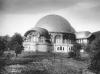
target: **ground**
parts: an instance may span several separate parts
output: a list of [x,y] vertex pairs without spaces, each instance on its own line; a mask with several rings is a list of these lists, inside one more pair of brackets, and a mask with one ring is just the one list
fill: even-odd
[[[78,73],[82,68],[83,72],[86,68],[88,64],[88,61],[86,60],[77,60],[70,58],[70,59],[66,57],[68,56],[63,55],[48,53],[37,53],[29,52],[25,53],[27,52],[22,52],[22,54],[19,54],[18,57],[15,57],[14,52],[10,52],[9,55],[6,51],[5,53],[6,54],[2,57],[0,58],[3,59],[5,61],[5,65],[4,67],[3,74],[28,74],[26,73],[31,74],[35,74],[33,73],[38,74],[78,74]],[[2,58],[4,57],[5,57],[5,56],[9,58]]]

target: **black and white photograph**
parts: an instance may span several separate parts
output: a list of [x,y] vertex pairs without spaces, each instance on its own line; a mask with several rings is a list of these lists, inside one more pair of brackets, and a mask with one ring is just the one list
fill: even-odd
[[100,74],[100,0],[0,0],[0,74]]

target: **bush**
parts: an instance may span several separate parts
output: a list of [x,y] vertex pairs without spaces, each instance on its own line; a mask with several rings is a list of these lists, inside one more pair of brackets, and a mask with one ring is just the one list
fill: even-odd
[[68,58],[75,58],[76,53],[75,55],[75,53],[71,51],[71,52],[68,53]]
[[87,47],[89,48],[86,50],[90,51],[88,52],[90,55],[90,63],[88,67],[88,69],[92,72],[93,72],[97,74],[100,70],[100,39],[95,39],[91,45]]
[[93,57],[91,59],[90,63],[88,67],[89,70],[95,73],[98,73],[100,70],[100,51],[96,53],[95,53]]
[[81,45],[77,43],[74,43],[74,47],[73,45],[72,50],[68,53],[68,57],[71,58],[79,59],[80,57],[80,53]]

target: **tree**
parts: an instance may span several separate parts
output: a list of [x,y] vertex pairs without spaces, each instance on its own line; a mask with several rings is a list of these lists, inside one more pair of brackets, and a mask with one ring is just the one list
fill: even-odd
[[95,41],[95,44],[94,45],[90,47],[90,52],[92,56],[91,55],[91,60],[89,65],[88,68],[89,70],[97,74],[98,74],[99,71],[100,73],[100,40]]
[[[7,44],[8,40],[7,39],[8,36],[1,36],[0,39],[0,58],[5,50],[6,52]],[[7,57],[5,55],[5,58],[1,59],[0,60],[0,74],[5,74],[3,73],[5,69],[4,67],[5,67]]]
[[10,36],[9,35],[5,35],[4,37],[3,35],[3,39],[6,45],[6,49],[4,50],[8,50],[8,43],[10,40]]
[[5,42],[0,36],[0,55],[2,55],[5,50],[6,46]]
[[23,46],[19,44],[17,44],[16,46],[15,44],[14,50],[16,54],[17,57],[19,53],[20,54],[23,49]]
[[23,40],[23,36],[22,38],[21,34],[17,33],[15,33],[11,39],[8,44],[8,46],[10,50],[14,50],[16,54],[16,57],[20,52],[21,54],[21,52],[23,49],[23,44],[22,46]]
[[95,39],[92,43],[87,46],[85,51],[90,55],[90,58],[92,58],[96,53],[100,51],[100,39]]
[[74,43],[73,50],[75,54],[75,58],[78,59],[80,58],[80,55],[81,45],[77,43],[75,45]]

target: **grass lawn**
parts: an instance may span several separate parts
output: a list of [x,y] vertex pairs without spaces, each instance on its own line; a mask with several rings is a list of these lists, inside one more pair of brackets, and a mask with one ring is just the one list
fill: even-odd
[[88,63],[84,61],[79,60],[69,59],[65,56],[56,55],[54,54],[44,53],[40,53],[39,55],[39,52],[37,56],[36,53],[22,53],[21,55],[20,53],[18,57],[12,56],[12,54],[8,54],[12,57],[9,57],[9,58],[5,60],[6,64],[5,69],[6,71],[5,72],[9,70],[10,69],[15,69],[13,70],[17,69],[16,70],[20,68],[21,71],[14,74],[78,74],[80,68],[83,69],[85,69]]

